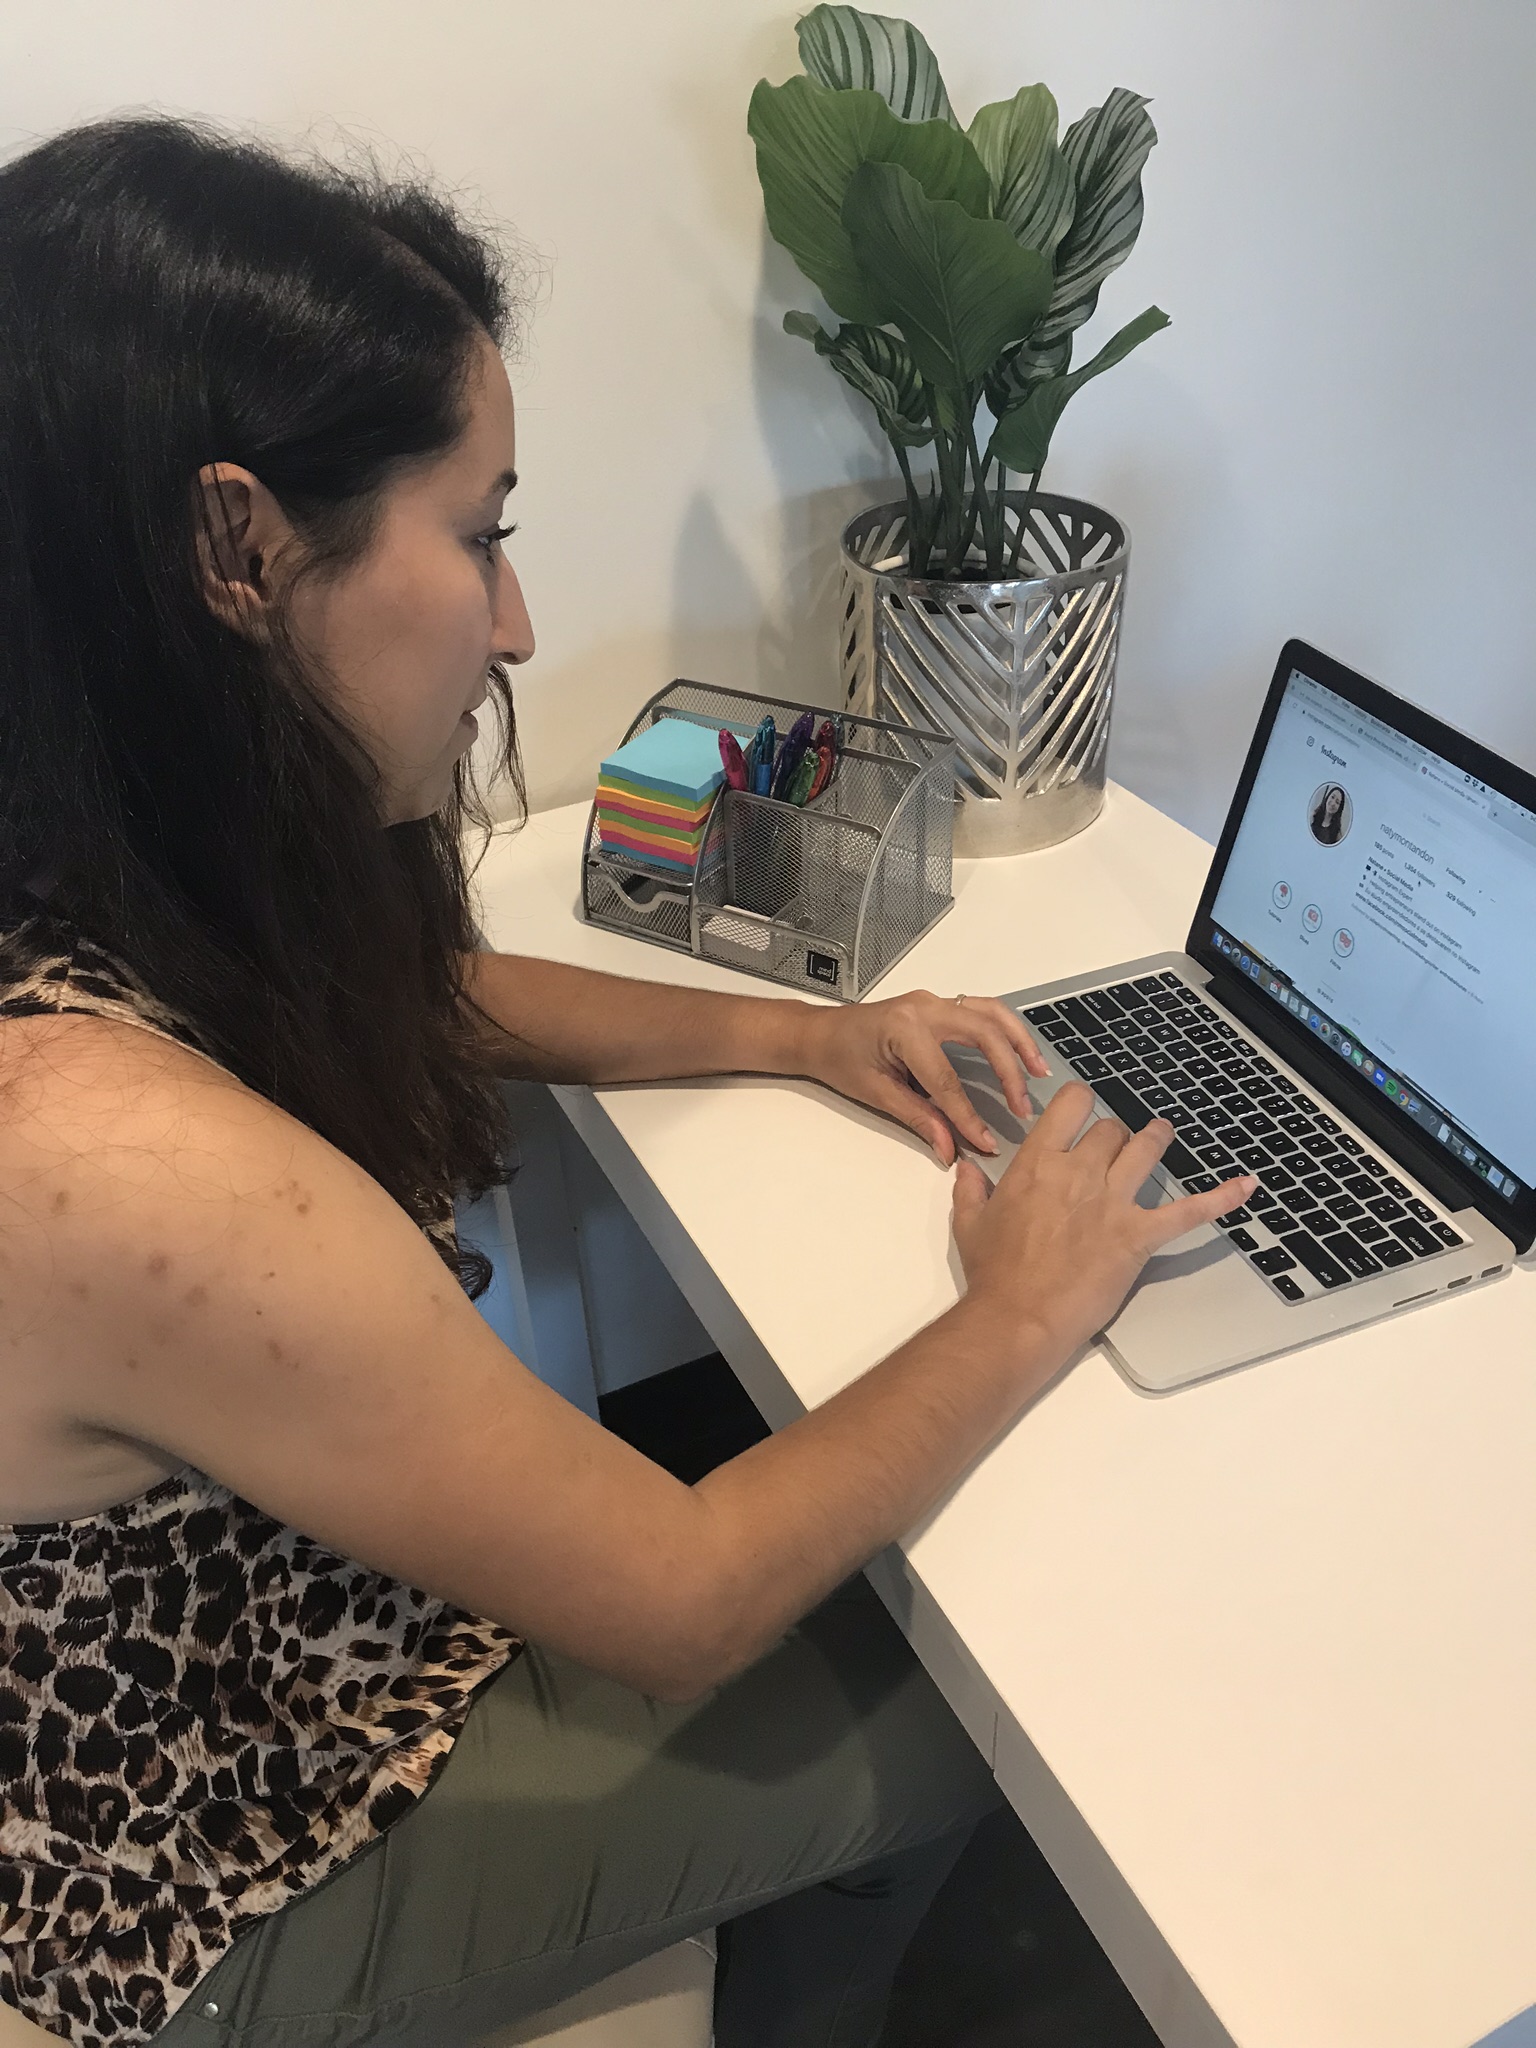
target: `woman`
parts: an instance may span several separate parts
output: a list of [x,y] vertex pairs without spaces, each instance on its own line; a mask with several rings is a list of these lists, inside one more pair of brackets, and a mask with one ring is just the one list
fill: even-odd
[[1314,838],[1324,845],[1336,845],[1347,831],[1346,805],[1348,801],[1346,793],[1341,785],[1333,784],[1325,787],[1311,814],[1311,828]]
[[1240,1182],[1149,1215],[1133,1199],[1169,1131],[1083,1124],[1087,1092],[1061,1092],[993,1195],[974,1163],[957,1166],[954,1225],[968,1284],[964,1300],[827,1406],[686,1489],[537,1383],[465,1299],[450,1202],[498,1177],[498,1074],[599,1082],[747,1070],[805,1075],[891,1114],[953,1163],[956,1138],[991,1147],[940,1049],[947,1038],[983,1048],[1019,1114],[1039,1055],[1011,1012],[924,994],[847,1010],[681,991],[475,952],[460,833],[476,810],[464,762],[488,691],[510,716],[507,672],[534,644],[497,515],[516,468],[504,284],[487,246],[428,192],[314,172],[180,123],[103,123],[54,138],[0,171],[0,527],[5,715],[0,727],[1,1336],[7,1421],[0,1460],[0,1995],[72,2043],[470,2043],[689,1931],[724,1921],[718,2044],[870,2044],[903,1943],[992,1793],[988,1774],[853,1573],[932,1502],[1113,1311],[1152,1248],[1241,1198]]

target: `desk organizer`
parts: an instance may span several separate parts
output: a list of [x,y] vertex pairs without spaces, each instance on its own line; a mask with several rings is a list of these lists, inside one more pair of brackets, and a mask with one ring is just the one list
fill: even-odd
[[[582,858],[582,914],[587,922],[805,990],[857,1001],[951,907],[955,743],[944,734],[847,714],[835,714],[844,741],[834,775],[822,792],[804,807],[723,787],[714,798],[693,875],[674,874],[601,848],[595,802],[588,823]],[[625,735],[626,742],[663,717],[749,733],[770,713],[782,736],[808,706],[678,679],[648,701]]]

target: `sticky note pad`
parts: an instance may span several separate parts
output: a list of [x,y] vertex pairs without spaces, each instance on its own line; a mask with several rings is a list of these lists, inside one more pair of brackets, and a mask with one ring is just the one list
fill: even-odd
[[600,776],[606,782],[622,783],[635,792],[653,791],[694,806],[717,790],[723,780],[717,727],[698,725],[683,719],[662,718],[621,746],[601,763]]

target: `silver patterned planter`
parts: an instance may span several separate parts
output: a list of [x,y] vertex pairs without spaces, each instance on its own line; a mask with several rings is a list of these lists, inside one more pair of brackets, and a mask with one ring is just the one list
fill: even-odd
[[917,579],[906,574],[906,506],[873,507],[850,522],[843,535],[840,658],[845,705],[856,714],[951,733],[957,744],[955,854],[968,856],[1009,854],[1057,843],[1090,824],[1103,803],[1113,681],[1130,540],[1123,525],[1098,508],[1072,498],[1008,493],[1005,527],[1010,549],[1027,506],[1028,521],[1019,556],[1024,574],[1004,581]]

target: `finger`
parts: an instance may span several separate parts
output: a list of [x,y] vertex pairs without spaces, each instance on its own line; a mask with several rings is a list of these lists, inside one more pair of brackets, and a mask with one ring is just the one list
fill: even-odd
[[1210,1223],[1243,1204],[1258,1184],[1258,1177],[1250,1174],[1226,1181],[1216,1189],[1182,1198],[1153,1210],[1143,1212],[1147,1223],[1149,1240],[1153,1249],[1172,1241],[1202,1224]]
[[[1018,1062],[1030,1073],[1043,1078],[1050,1072],[1049,1064],[1018,1014],[998,999],[967,997],[957,1013],[952,1004],[943,1005],[947,1013],[941,1032],[946,1041],[973,1045],[985,1052],[1004,1088],[1005,1095],[1016,1114],[1022,1114],[1023,1103],[1013,1093],[1016,1083],[1020,1099],[1028,1093],[1018,1082]],[[953,1024],[955,1014],[970,1021],[971,1031]]]
[[1112,1116],[1096,1118],[1083,1132],[1072,1149],[1073,1153],[1090,1161],[1107,1177],[1131,1138],[1125,1124]]
[[1092,1089],[1084,1082],[1072,1080],[1058,1089],[1039,1117],[1025,1144],[1038,1151],[1053,1150],[1065,1152],[1074,1145],[1093,1111],[1094,1097]]
[[996,1153],[997,1142],[982,1116],[970,1101],[954,1069],[939,1046],[929,1039],[898,1049],[909,1070],[965,1140],[983,1152]]
[[991,1197],[991,1185],[986,1176],[973,1160],[961,1159],[956,1163],[952,1209],[953,1226],[957,1233],[964,1228],[979,1214]]
[[1175,1134],[1173,1125],[1165,1118],[1154,1118],[1136,1133],[1124,1149],[1108,1176],[1108,1185],[1113,1192],[1133,1197],[1158,1164]]
[[895,1081],[881,1081],[870,1087],[865,1098],[873,1107],[883,1111],[912,1132],[933,1149],[940,1164],[947,1167],[955,1163],[957,1152],[954,1133],[946,1118],[909,1088]]

